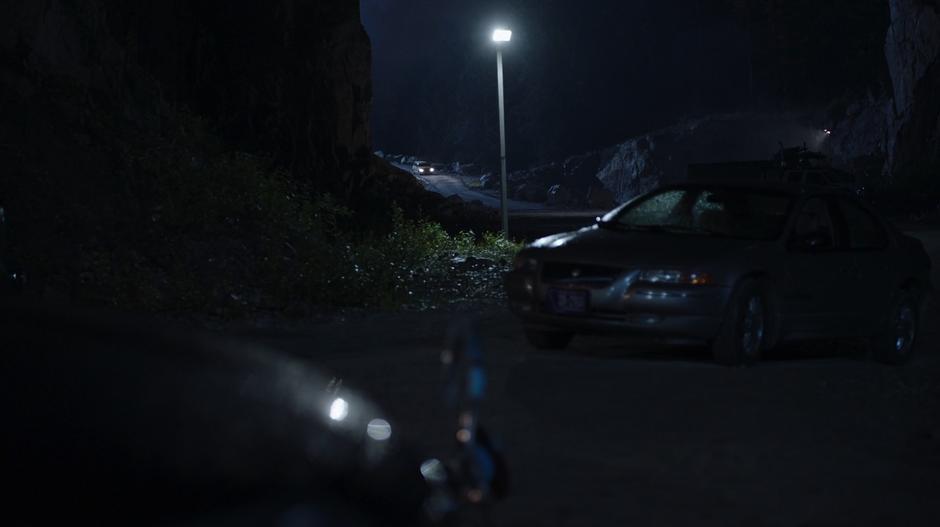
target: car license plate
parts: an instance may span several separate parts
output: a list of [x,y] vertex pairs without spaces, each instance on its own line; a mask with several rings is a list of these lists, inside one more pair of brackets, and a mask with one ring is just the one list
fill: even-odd
[[588,306],[588,291],[584,290],[554,289],[549,289],[549,306],[552,312],[563,314],[570,314],[583,313],[587,312]]

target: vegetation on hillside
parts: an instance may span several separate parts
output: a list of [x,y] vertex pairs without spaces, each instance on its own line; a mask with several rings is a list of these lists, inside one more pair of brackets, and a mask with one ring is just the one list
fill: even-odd
[[[149,312],[196,312],[231,318],[266,312],[296,316],[344,307],[432,306],[448,297],[448,284],[461,280],[456,262],[481,258],[496,274],[506,267],[518,247],[495,235],[466,232],[450,235],[439,225],[390,204],[387,222],[363,222],[359,215],[329,194],[318,193],[282,171],[272,159],[227,149],[204,121],[185,112],[171,112],[158,136],[123,136],[108,157],[114,174],[98,173],[75,187],[63,186],[58,175],[38,175],[28,189],[30,210],[13,206],[22,215],[13,237],[22,267],[32,276],[33,294],[66,298],[82,304]],[[481,294],[494,295],[492,286]]]

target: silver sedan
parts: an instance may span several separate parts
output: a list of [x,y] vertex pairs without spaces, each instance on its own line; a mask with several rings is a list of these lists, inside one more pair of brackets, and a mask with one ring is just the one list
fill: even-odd
[[716,361],[725,364],[751,363],[781,342],[802,339],[856,337],[869,338],[876,359],[895,364],[908,360],[915,346],[924,302],[930,289],[930,261],[920,241],[905,235],[849,194],[799,185],[689,183],[661,188],[609,212],[592,227],[542,238],[520,252],[505,282],[512,311],[522,319],[529,342],[537,348],[564,348],[577,333],[616,333],[695,339],[710,343]]

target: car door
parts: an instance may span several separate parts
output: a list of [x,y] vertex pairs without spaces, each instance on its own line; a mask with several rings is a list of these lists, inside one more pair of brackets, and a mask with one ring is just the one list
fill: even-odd
[[883,315],[888,312],[894,291],[896,279],[892,271],[890,248],[891,240],[889,233],[877,217],[852,200],[839,197],[837,201],[837,223],[843,234],[841,238],[846,250],[851,253],[853,260],[852,276],[855,282],[852,292],[852,306],[859,324],[859,334],[870,333],[870,328],[879,323]]
[[851,253],[841,248],[836,225],[834,205],[825,195],[807,198],[799,207],[787,238],[786,259],[783,272],[784,283],[780,289],[781,306],[786,325],[793,337],[807,337],[841,336],[849,333],[856,322],[846,320],[845,314],[850,308],[850,297],[854,279],[848,274],[854,262]]

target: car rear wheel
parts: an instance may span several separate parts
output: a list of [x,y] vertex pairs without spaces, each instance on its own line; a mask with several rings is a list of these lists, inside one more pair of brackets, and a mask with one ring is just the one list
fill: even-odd
[[767,344],[769,320],[768,298],[759,283],[753,280],[747,280],[737,287],[731,298],[717,338],[713,343],[713,357],[719,364],[732,365],[753,364],[759,360]]
[[526,328],[525,332],[526,338],[531,345],[537,349],[544,350],[558,350],[566,348],[570,343],[573,337],[573,333],[560,331],[544,330]]
[[872,352],[875,360],[886,364],[897,365],[905,363],[910,360],[916,346],[920,321],[919,314],[918,297],[914,292],[905,290],[900,292],[897,300],[893,304],[885,327],[871,342]]

